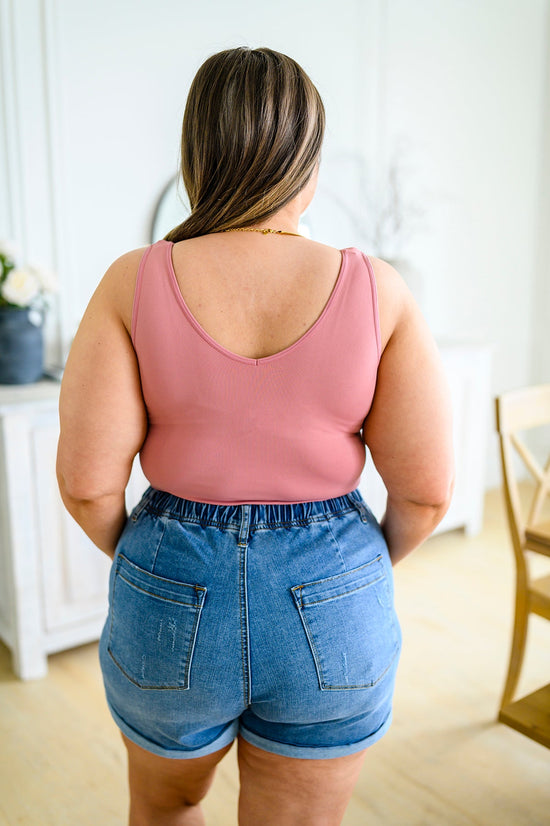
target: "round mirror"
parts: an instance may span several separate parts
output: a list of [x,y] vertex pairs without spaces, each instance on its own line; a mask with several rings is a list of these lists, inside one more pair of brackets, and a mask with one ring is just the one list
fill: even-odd
[[160,196],[154,211],[151,232],[151,243],[154,243],[163,238],[172,229],[184,221],[190,213],[188,198],[182,183],[178,188],[178,177],[174,176],[167,184],[163,190]]

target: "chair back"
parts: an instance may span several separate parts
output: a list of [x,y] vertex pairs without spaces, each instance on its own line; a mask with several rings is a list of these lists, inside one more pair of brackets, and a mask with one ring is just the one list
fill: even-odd
[[[522,436],[523,432],[550,423],[550,384],[529,387],[504,393],[496,399],[496,423],[500,441],[500,449],[507,514],[515,552],[518,563],[522,559],[525,542],[525,529],[533,526],[538,520],[542,505],[550,489],[550,456],[544,467],[539,463],[525,442]],[[518,474],[514,461],[514,454],[519,456],[524,466],[535,480],[535,489],[528,513],[522,505],[519,491]]]

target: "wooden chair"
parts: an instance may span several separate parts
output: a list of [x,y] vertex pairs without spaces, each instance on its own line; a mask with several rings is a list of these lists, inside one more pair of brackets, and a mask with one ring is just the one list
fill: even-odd
[[[550,521],[540,521],[541,508],[550,490],[550,457],[543,468],[518,433],[550,423],[550,384],[531,387],[505,393],[496,399],[496,422],[499,435],[506,508],[516,564],[516,593],[514,626],[509,666],[500,706],[498,719],[540,743],[550,748],[550,684],[513,703],[524,656],[529,615],[533,613],[550,620],[550,574],[536,579],[529,576],[529,551],[550,557]],[[520,499],[517,475],[514,465],[514,454],[518,455],[535,480],[535,489],[528,515],[524,517],[525,508]],[[550,648],[540,654],[550,664]]]

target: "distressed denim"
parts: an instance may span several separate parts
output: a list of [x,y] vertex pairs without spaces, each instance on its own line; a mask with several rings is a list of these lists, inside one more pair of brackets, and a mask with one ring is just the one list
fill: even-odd
[[392,567],[382,531],[358,491],[326,501],[281,505],[216,505],[193,502],[150,488],[130,516],[116,549],[110,577],[109,611],[100,642],[100,659],[109,709],[124,735],[142,747],[166,758],[198,757],[221,749],[237,736],[273,753],[300,758],[330,758],[354,753],[377,741],[390,726],[395,675],[401,646],[401,632],[394,608]]

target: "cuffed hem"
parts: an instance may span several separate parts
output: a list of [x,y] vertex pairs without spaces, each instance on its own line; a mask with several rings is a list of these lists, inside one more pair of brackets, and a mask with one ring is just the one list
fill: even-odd
[[219,737],[208,744],[198,748],[183,747],[174,749],[165,748],[141,735],[124,721],[113,709],[108,702],[110,712],[116,724],[123,734],[132,742],[149,752],[168,759],[187,759],[205,756],[221,749],[233,742],[238,732],[238,720],[232,721]]
[[239,731],[244,740],[257,747],[269,752],[289,757],[305,759],[328,759],[350,755],[368,748],[381,738],[390,727],[392,718],[391,713],[379,729],[364,739],[351,743],[335,746],[301,746],[267,739],[252,732],[241,725]]

